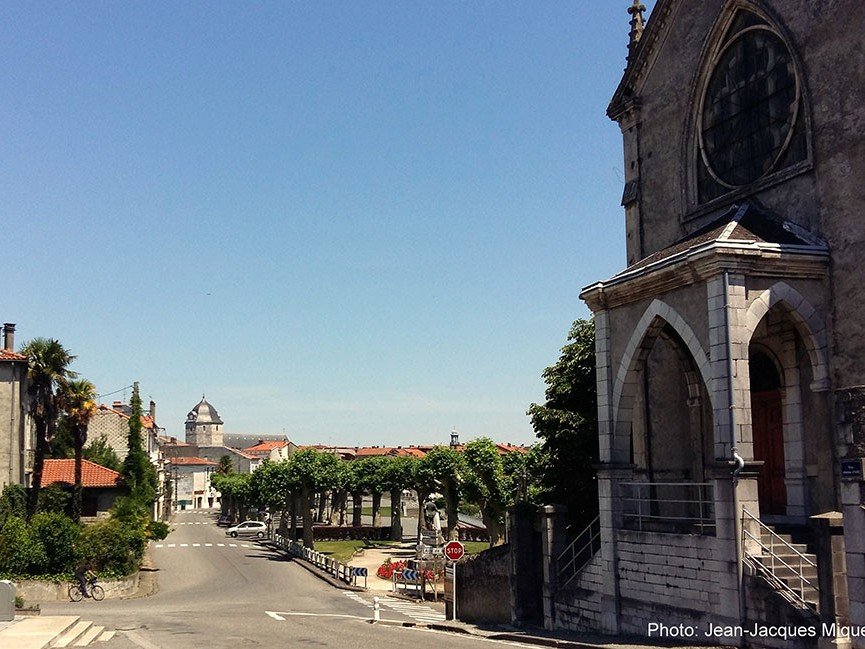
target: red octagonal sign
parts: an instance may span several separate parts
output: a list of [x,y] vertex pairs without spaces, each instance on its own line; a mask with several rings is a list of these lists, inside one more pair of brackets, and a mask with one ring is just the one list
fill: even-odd
[[461,559],[464,554],[464,545],[460,542],[455,540],[453,541],[449,541],[444,547],[444,553],[447,559],[454,561]]

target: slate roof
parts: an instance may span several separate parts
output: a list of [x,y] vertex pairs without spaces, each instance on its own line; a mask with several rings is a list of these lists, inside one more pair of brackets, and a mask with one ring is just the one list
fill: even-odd
[[193,421],[199,424],[221,424],[225,423],[220,418],[214,406],[207,402],[203,394],[201,401],[188,413],[187,421]]
[[[117,472],[88,460],[82,460],[82,487],[89,488],[119,487],[123,484],[122,476]],[[42,482],[43,487],[55,484],[62,484],[75,485],[75,459],[45,459],[44,464]]]
[[739,205],[735,205],[725,214],[675,242],[671,245],[651,254],[622,271],[616,277],[641,269],[710,242],[774,244],[784,246],[805,246],[824,249],[828,249],[826,243],[802,227],[767,212],[748,202]]

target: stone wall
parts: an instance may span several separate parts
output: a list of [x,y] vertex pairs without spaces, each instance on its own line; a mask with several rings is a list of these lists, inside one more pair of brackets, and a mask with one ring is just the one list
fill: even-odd
[[556,627],[561,629],[584,632],[599,632],[604,631],[601,618],[602,612],[602,602],[603,582],[601,570],[602,562],[600,554],[596,554],[575,580],[562,589],[556,596]]
[[668,624],[692,624],[705,628],[710,620],[717,623],[724,623],[717,614],[720,602],[718,585],[731,569],[729,561],[721,559],[721,545],[715,537],[635,532],[620,530],[618,543],[619,555],[618,570],[621,605],[621,631],[627,634],[646,635],[649,622],[660,622]]
[[[58,583],[35,580],[24,580],[15,582],[16,594],[24,598],[27,603],[36,602],[69,601],[69,588],[72,582]],[[104,581],[100,580],[96,581],[105,591],[106,598],[123,598],[134,594],[138,591],[139,577],[138,572],[122,580]]]
[[745,580],[747,629],[753,629],[756,623],[797,630],[801,628],[813,629],[814,637],[793,637],[781,638],[762,637],[750,640],[751,645],[781,649],[801,649],[817,647],[821,626],[817,616],[793,607],[762,578],[755,576],[747,576]]
[[505,544],[485,551],[473,557],[465,559],[458,564],[457,581],[457,615],[462,622],[499,624],[507,624],[511,623],[510,580],[511,567],[510,544]]

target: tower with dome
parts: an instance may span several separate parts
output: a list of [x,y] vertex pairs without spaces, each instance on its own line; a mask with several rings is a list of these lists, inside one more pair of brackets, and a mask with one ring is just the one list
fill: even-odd
[[203,394],[201,401],[188,413],[185,426],[186,443],[200,447],[206,447],[223,446],[223,423],[213,405],[209,403]]

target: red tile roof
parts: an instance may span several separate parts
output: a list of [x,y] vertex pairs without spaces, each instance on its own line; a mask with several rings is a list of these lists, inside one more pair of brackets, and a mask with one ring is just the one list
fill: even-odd
[[[117,472],[90,461],[82,460],[82,483],[84,488],[111,487],[122,486],[122,476]],[[55,484],[66,484],[73,485],[75,481],[75,459],[45,459],[44,464],[42,482],[43,487]]]
[[280,449],[288,446],[289,442],[285,440],[275,440],[271,441],[261,441],[257,444],[243,449],[243,452],[248,454],[261,453],[268,453],[272,450],[276,449]]
[[26,361],[27,359],[26,355],[19,354],[15,352],[4,349],[0,349],[0,360],[15,361]]
[[176,465],[185,465],[189,466],[196,465],[217,466],[218,463],[199,457],[175,457],[167,460],[167,462]]

